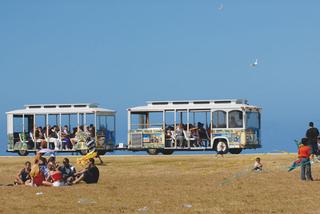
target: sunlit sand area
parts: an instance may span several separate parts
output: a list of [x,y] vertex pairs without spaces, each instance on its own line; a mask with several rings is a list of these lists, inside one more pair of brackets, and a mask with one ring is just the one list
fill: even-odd
[[[91,185],[83,183],[77,185],[65,187],[39,187],[13,186],[1,186],[1,199],[0,213],[102,213],[319,213],[320,209],[318,205],[320,188],[319,182],[304,182],[299,180],[299,169],[292,172],[287,172],[288,167],[295,158],[295,154],[260,154],[264,167],[263,172],[251,172],[256,155],[227,155],[223,158],[217,158],[213,155],[165,156],[103,156],[104,165],[98,165],[101,173],[99,183]],[[15,175],[26,160],[32,161],[33,157],[0,157],[0,180],[2,185],[12,183]],[[312,164],[314,179],[320,178],[320,164]],[[76,157],[70,157],[72,163],[76,162]],[[62,157],[58,157],[58,161],[62,162]]]

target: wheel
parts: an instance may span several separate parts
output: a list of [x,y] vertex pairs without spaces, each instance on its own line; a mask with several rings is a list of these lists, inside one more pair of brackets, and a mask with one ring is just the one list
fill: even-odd
[[148,149],[147,152],[149,155],[157,155],[159,152],[159,150],[154,148],[150,149]]
[[85,155],[89,152],[88,151],[87,149],[82,149],[84,150],[79,150],[80,154],[84,156]]
[[26,150],[18,150],[18,154],[21,156],[27,156],[28,155],[28,151]]
[[232,154],[239,154],[243,151],[242,150],[241,148],[237,148],[233,149],[229,149],[229,152]]
[[173,154],[174,150],[164,150],[166,149],[162,150],[162,154],[165,155],[169,155]]
[[102,156],[106,154],[106,150],[97,150],[97,154],[100,156]]
[[219,140],[219,141],[215,143],[214,147],[215,151],[218,151],[218,147],[222,147],[222,152],[223,154],[227,154],[228,152],[228,146],[226,141],[224,140]]

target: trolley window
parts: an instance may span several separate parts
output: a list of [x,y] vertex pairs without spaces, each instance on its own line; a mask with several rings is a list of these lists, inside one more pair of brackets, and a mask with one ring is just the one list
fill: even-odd
[[243,112],[238,110],[233,110],[235,111],[230,111],[228,115],[228,127],[231,128],[243,128]]
[[226,112],[224,111],[217,111],[213,112],[213,128],[226,128]]

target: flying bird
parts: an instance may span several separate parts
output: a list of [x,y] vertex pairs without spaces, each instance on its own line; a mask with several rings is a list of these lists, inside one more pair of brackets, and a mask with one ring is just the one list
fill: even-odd
[[256,67],[258,64],[258,59],[256,59],[254,63],[250,64],[252,67]]

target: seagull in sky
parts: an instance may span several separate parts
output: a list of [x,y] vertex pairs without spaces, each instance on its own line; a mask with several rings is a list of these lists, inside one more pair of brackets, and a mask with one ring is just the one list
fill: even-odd
[[224,5],[221,3],[218,9],[220,11],[222,11],[224,9]]
[[256,59],[254,63],[250,64],[252,67],[256,67],[258,64],[258,59]]

